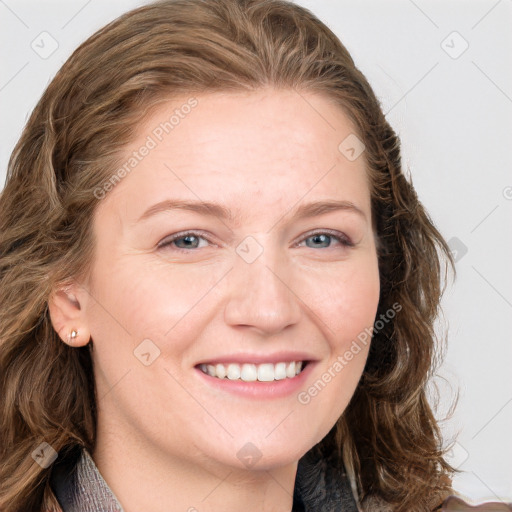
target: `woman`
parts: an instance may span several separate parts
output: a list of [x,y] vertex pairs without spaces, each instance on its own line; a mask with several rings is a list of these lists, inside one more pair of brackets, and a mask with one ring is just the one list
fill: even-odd
[[386,121],[372,89],[336,36],[306,9],[281,0],[170,0],[144,6],[115,20],[82,44],[62,67],[35,108],[12,155],[0,204],[0,322],[1,424],[0,510],[250,511],[299,510],[436,511],[453,491],[438,427],[424,390],[437,356],[433,324],[439,308],[443,262],[453,266],[450,251],[401,171],[399,139]]

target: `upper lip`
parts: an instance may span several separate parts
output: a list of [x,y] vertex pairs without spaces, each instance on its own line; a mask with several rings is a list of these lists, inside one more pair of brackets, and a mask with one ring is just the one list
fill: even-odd
[[261,354],[247,353],[229,354],[217,356],[199,361],[196,365],[197,366],[201,364],[212,364],[212,365],[225,363],[246,364],[259,364],[270,363],[275,364],[281,362],[315,361],[315,359],[312,355],[304,352],[296,352],[285,351],[269,354]]

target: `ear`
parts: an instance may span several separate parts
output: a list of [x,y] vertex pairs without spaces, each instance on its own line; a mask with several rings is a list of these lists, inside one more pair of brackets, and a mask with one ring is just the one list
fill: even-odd
[[48,301],[48,306],[51,320],[53,327],[63,341],[71,346],[77,347],[87,345],[90,339],[90,334],[85,317],[83,303],[86,300],[85,291],[75,284],[71,284],[57,288],[51,294]]

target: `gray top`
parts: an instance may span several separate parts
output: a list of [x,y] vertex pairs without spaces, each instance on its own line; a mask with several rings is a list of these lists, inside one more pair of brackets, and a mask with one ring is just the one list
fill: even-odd
[[[124,512],[123,508],[116,497],[99,472],[89,452],[85,449],[78,449],[69,457],[57,460],[52,469],[50,484],[63,512]],[[335,464],[323,458],[316,457],[309,451],[299,462],[295,483],[293,502],[293,512],[358,512],[347,475],[344,468],[336,468]]]
[[50,484],[63,512],[124,512],[123,508],[116,497],[103,478],[95,464],[90,454],[86,449],[82,449],[76,462],[76,456],[67,457],[57,464],[58,459],[52,469]]

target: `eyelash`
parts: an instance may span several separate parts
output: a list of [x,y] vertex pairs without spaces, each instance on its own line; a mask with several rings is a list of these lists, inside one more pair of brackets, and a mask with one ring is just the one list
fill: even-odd
[[[326,235],[337,240],[344,247],[350,248],[355,245],[347,236],[340,232],[332,230],[323,230],[309,233],[298,243],[302,243],[309,238],[319,235]],[[192,235],[198,238],[201,238],[211,243],[209,239],[205,237],[203,233],[195,231],[189,231],[187,232],[177,233],[169,238],[163,239],[165,240],[157,245],[158,249],[165,249],[170,247],[173,242],[187,237]],[[196,250],[199,248],[186,249],[175,247],[174,250],[179,252],[186,253]],[[329,249],[332,247],[321,248],[324,249]]]

